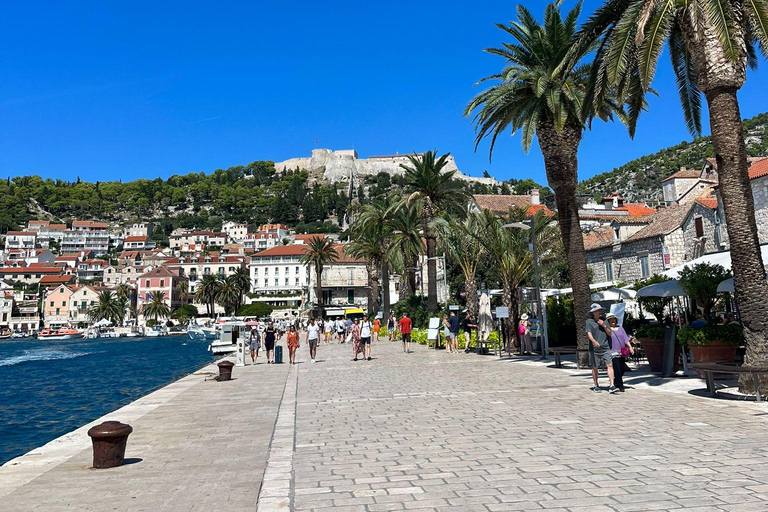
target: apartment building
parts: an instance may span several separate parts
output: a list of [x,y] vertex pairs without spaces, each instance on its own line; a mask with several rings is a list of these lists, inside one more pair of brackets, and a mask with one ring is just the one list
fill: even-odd
[[61,246],[61,254],[67,254],[78,253],[84,251],[92,250],[96,256],[106,254],[110,248],[110,236],[107,224],[93,221],[73,221],[71,229],[64,231]]
[[22,249],[32,249],[36,247],[37,233],[28,231],[8,231],[5,240],[5,250]]
[[169,239],[170,248],[174,249],[187,251],[192,250],[200,250],[206,247],[214,246],[221,247],[227,243],[227,236],[225,232],[202,231],[193,231],[189,232],[177,233],[171,235]]

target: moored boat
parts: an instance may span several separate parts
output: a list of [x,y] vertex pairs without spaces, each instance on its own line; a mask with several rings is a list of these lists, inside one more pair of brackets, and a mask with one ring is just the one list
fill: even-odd
[[62,328],[55,330],[49,328],[45,328],[37,334],[38,339],[55,340],[65,340],[81,338],[83,334],[72,328]]

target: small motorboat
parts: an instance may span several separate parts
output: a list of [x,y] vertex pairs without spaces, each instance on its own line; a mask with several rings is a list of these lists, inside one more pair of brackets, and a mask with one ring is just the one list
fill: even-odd
[[0,331],[0,339],[10,339],[12,336],[12,332],[10,329],[6,328],[1,330]]
[[38,339],[57,340],[67,340],[81,338],[83,334],[72,328],[62,328],[55,330],[49,328],[45,328],[37,334]]
[[187,333],[190,339],[197,340],[207,340],[212,341],[218,339],[220,332],[213,327],[205,327],[194,325],[190,325],[187,330]]

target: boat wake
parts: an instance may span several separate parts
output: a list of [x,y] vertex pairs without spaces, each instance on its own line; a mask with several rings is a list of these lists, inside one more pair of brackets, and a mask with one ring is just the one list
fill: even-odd
[[34,350],[26,350],[23,354],[2,359],[0,359],[0,367],[17,365],[25,362],[36,361],[71,359],[92,354],[91,352],[71,352],[62,350],[46,349],[36,349]]

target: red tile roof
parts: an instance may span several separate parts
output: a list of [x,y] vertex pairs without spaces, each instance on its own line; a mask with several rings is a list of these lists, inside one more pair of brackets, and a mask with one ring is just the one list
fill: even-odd
[[613,229],[609,226],[602,226],[584,235],[584,246],[587,251],[596,249],[612,245],[614,240],[613,235]]
[[486,194],[479,194],[473,196],[475,202],[480,209],[489,210],[498,214],[507,214],[512,206],[521,209],[527,209],[527,216],[534,216],[538,211],[542,211],[547,215],[553,215],[551,211],[544,205],[531,205],[531,195],[508,195]]
[[72,227],[78,226],[85,227],[90,227],[107,228],[108,224],[100,222],[87,220],[85,221],[72,221]]
[[363,263],[366,261],[361,258],[355,258],[346,254],[346,247],[342,244],[335,244],[334,247],[339,255],[339,257],[336,263]]
[[621,207],[614,209],[616,211],[627,211],[630,217],[641,217],[653,214],[657,211],[655,209],[648,206],[644,203],[626,203]]
[[67,284],[71,283],[74,279],[74,275],[46,275],[41,278],[40,283],[42,285],[54,285]]
[[708,208],[715,210],[718,206],[718,202],[716,198],[708,197],[705,197],[701,198],[697,198],[696,201],[702,205]]
[[17,267],[15,268],[1,268],[0,273],[7,274],[18,274],[22,273],[37,274],[61,274],[61,268],[57,267]]
[[764,158],[757,161],[750,166],[748,171],[750,180],[754,179],[768,175],[768,158]]
[[701,177],[702,171],[693,169],[682,169],[661,181],[662,183],[673,179],[696,179]]
[[126,237],[124,241],[127,242],[146,242],[150,240],[150,236],[128,236],[130,237]]
[[16,231],[9,231],[8,230],[7,235],[11,235],[30,236],[37,236],[36,232]]
[[299,245],[295,244],[293,245],[278,246],[253,254],[251,257],[252,259],[276,256],[302,256],[309,248],[305,245]]

